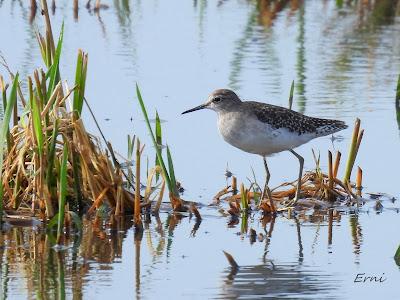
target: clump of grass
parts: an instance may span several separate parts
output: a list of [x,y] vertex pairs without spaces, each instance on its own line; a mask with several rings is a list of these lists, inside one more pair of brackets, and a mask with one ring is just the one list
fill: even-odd
[[[5,146],[4,143],[6,141],[8,148],[11,146],[11,142],[9,130],[9,124],[11,117],[12,112],[15,108],[14,102],[16,104],[17,96],[17,89],[19,77],[17,73],[14,78],[10,95],[7,101],[5,101],[5,110],[0,133],[0,178],[3,178],[4,151]],[[3,201],[4,193],[3,186],[4,185],[0,184],[0,226],[2,222],[3,212]],[[6,98],[5,93],[6,88],[4,84],[2,84],[2,92],[4,99]]]
[[[83,206],[91,212],[107,201],[111,209],[119,213],[132,213],[134,209],[134,193],[124,187],[124,181],[129,180],[123,173],[116,159],[110,160],[108,153],[100,145],[100,141],[86,131],[81,117],[83,104],[86,100],[85,95],[88,55],[82,51],[78,52],[74,87],[70,88],[62,85],[59,67],[62,52],[64,25],[62,25],[56,46],[54,43],[46,1],[42,0],[42,7],[46,23],[46,31],[44,37],[38,32],[37,37],[46,70],[38,69],[27,79],[28,92],[27,96],[22,93],[18,74],[14,75],[7,67],[13,81],[10,93],[7,93],[7,84],[0,77],[0,89],[4,104],[5,113],[0,132],[0,170],[1,174],[0,195],[0,218],[4,207],[10,209],[39,213],[43,219],[50,219],[49,228],[58,223],[57,243],[60,243],[65,215],[74,220],[75,225],[79,223],[78,213]],[[17,110],[17,102],[19,100],[22,113]],[[107,145],[111,155],[113,156],[112,147]],[[64,211],[67,205],[73,211]],[[136,189],[135,194],[140,192]]]

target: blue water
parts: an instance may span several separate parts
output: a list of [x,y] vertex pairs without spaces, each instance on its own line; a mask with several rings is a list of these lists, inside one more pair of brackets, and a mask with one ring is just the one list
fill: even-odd
[[[61,72],[63,78],[72,87],[77,50],[81,48],[89,53],[87,96],[106,136],[121,155],[126,156],[126,135],[135,134],[146,144],[145,153],[151,164],[155,156],[135,95],[135,83],[139,84],[150,114],[154,117],[156,108],[163,120],[164,144],[170,144],[177,176],[185,188],[184,198],[208,204],[215,193],[226,184],[224,175],[227,164],[240,182],[248,182],[254,168],[258,181],[262,182],[264,174],[261,158],[240,151],[225,143],[217,132],[215,113],[206,110],[181,117],[181,112],[203,102],[212,90],[223,87],[234,89],[242,98],[287,106],[290,84],[295,80],[294,109],[308,115],[341,119],[351,127],[339,133],[333,144],[329,137],[317,139],[297,149],[304,156],[306,170],[314,167],[311,149],[321,152],[321,167],[326,170],[328,150],[340,150],[345,160],[355,118],[361,118],[365,133],[356,163],[363,168],[365,191],[387,193],[395,197],[399,195],[397,172],[400,166],[399,124],[396,118],[395,89],[400,69],[400,1],[375,0],[368,6],[361,1],[343,1],[351,4],[336,5],[341,1],[241,1],[176,0],[172,1],[102,1],[110,7],[96,12],[85,8],[85,3],[79,3],[78,18],[74,18],[73,1],[57,1],[52,19],[54,31],[58,34],[63,20],[65,25]],[[359,214],[342,213],[340,221],[334,221],[332,245],[328,244],[327,217],[317,222],[299,216],[299,227],[294,220],[278,216],[264,262],[265,241],[250,245],[247,235],[236,235],[241,227],[227,228],[227,219],[213,210],[203,209],[204,219],[195,237],[191,236],[194,219],[183,218],[172,233],[168,233],[166,213],[161,216],[165,237],[157,233],[154,221],[145,232],[140,247],[140,274],[136,268],[133,229],[105,233],[102,240],[95,233],[90,243],[90,225],[75,258],[71,249],[63,253],[67,298],[96,299],[108,299],[118,293],[129,298],[258,298],[262,296],[297,298],[370,298],[382,296],[395,299],[399,273],[392,257],[400,241],[396,238],[399,221],[395,203],[386,200],[382,214],[376,214],[372,204]],[[36,262],[41,252],[28,242],[46,238],[35,229],[13,229],[0,238],[7,242],[5,249],[0,247],[2,294],[10,299],[36,298],[41,286],[54,299],[60,283],[53,277],[60,274],[55,252],[46,246],[55,268],[43,273],[44,284],[30,273],[40,274],[40,263]],[[25,79],[36,67],[43,67],[34,32],[44,26],[39,12],[30,24],[29,1],[0,1],[0,50],[11,69]],[[297,160],[289,153],[281,153],[269,159],[272,187],[297,176]],[[353,283],[358,272],[388,278],[384,283]],[[231,253],[241,267],[232,280],[227,278],[231,270],[221,250]],[[88,130],[98,135],[94,122],[85,110],[84,120]],[[148,248],[149,237],[162,245],[159,255]],[[263,231],[256,215],[251,226],[258,232]],[[298,241],[297,228],[301,229],[302,255]],[[0,66],[0,74],[8,78],[6,70]],[[77,273],[73,275],[74,260]],[[277,267],[273,270],[269,260]]]

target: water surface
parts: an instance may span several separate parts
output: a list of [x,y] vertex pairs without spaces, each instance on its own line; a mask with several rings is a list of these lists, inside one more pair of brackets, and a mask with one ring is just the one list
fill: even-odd
[[[185,188],[184,198],[208,204],[215,193],[225,185],[224,173],[227,163],[240,182],[252,177],[252,166],[260,183],[263,179],[263,166],[260,158],[237,150],[225,143],[216,131],[216,117],[213,112],[204,111],[182,116],[180,112],[202,103],[213,89],[224,87],[234,89],[242,98],[286,106],[291,82],[295,81],[294,109],[308,115],[340,119],[352,125],[356,117],[361,118],[365,134],[356,164],[363,168],[365,191],[380,191],[398,197],[398,171],[400,164],[399,124],[396,117],[395,88],[400,68],[400,2],[395,0],[372,1],[367,6],[361,1],[251,1],[233,0],[227,1],[185,0],[163,1],[116,0],[105,2],[109,7],[98,12],[86,9],[83,2],[75,13],[72,1],[58,1],[52,19],[55,33],[65,21],[64,45],[61,70],[63,77],[72,85],[77,50],[81,48],[89,53],[87,96],[106,136],[118,152],[125,156],[127,134],[136,134],[147,144],[145,154],[154,162],[154,154],[135,95],[134,83],[139,83],[146,103],[154,117],[156,108],[163,120],[165,140],[171,147],[177,175]],[[345,210],[335,217],[330,238],[327,213],[311,217],[298,216],[296,220],[276,217],[271,238],[250,244],[248,235],[240,233],[240,224],[228,229],[228,218],[221,216],[213,209],[202,209],[203,221],[194,235],[195,220],[162,214],[159,225],[153,218],[142,238],[135,238],[129,219],[108,224],[86,221],[84,239],[74,247],[59,253],[53,251],[43,229],[13,228],[1,235],[1,292],[3,299],[60,298],[63,289],[69,298],[106,299],[120,293],[130,298],[178,297],[207,298],[369,298],[383,296],[394,299],[399,275],[393,256],[399,242],[395,231],[399,224],[397,204],[386,200],[382,214],[376,213],[372,203],[360,212]],[[34,30],[43,27],[39,12],[32,18],[28,1],[0,1],[0,49],[11,69],[26,77],[42,64]],[[338,135],[334,143],[327,137],[313,141],[297,149],[306,159],[306,169],[314,168],[311,148],[321,151],[322,167],[326,168],[327,150],[340,150],[345,159],[351,134],[351,127]],[[290,153],[281,153],[269,159],[272,186],[297,176],[297,161]],[[384,283],[357,284],[353,282],[358,272],[388,278]],[[234,256],[241,268],[234,275],[221,251],[226,250]],[[266,235],[257,214],[248,225]],[[87,130],[98,134],[89,114],[84,113]],[[2,68],[0,73],[6,76],[7,72]]]

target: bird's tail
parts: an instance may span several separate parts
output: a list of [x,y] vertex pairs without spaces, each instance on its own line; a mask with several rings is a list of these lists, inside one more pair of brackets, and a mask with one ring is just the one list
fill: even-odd
[[342,130],[348,128],[348,127],[343,121],[326,119],[319,119],[321,120],[319,125],[316,131],[318,136],[324,136],[332,134]]

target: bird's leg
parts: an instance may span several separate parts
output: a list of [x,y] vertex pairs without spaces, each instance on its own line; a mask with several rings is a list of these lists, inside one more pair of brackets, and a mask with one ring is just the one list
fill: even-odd
[[298,179],[296,192],[295,196],[294,201],[291,202],[291,205],[295,205],[299,199],[301,187],[301,182],[303,169],[304,163],[304,158],[296,152],[295,151],[291,149],[292,150],[289,150],[292,154],[296,156],[296,157],[299,161],[300,166],[299,167],[299,175]]
[[263,157],[264,165],[266,173],[266,179],[263,192],[262,195],[261,200],[264,200],[265,196],[267,196],[269,200],[271,205],[271,209],[274,210],[274,206],[272,198],[272,194],[270,190],[268,185],[270,178],[270,174],[266,159],[267,158]]

